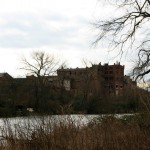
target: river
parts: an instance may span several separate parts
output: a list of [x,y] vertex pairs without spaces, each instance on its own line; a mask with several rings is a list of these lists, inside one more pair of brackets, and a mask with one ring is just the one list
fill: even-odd
[[[33,116],[23,117],[5,118],[1,118],[0,121],[0,137],[3,137],[3,135],[9,135],[10,137],[10,134],[14,135],[15,137],[19,136],[19,135],[21,131],[21,134],[26,136],[27,134],[28,136],[30,135],[35,131],[40,129],[48,131],[51,130],[53,130],[54,125],[60,125],[60,126],[65,124],[74,125],[79,127],[87,125],[90,122],[94,119],[100,117],[100,118],[108,116],[113,116],[111,115],[50,115],[48,116]],[[134,115],[132,114],[114,114],[116,115],[112,115],[117,118],[121,118],[125,116]]]

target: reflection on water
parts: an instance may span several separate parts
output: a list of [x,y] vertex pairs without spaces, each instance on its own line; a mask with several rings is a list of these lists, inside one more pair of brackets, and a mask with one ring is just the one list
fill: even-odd
[[[58,115],[42,116],[34,116],[22,117],[6,118],[0,119],[0,127],[4,126],[7,122],[11,126],[19,125],[22,126],[28,125],[27,126],[31,125],[29,126],[43,125],[51,123],[52,124],[56,124],[61,122],[62,123],[66,123],[71,122],[77,125],[85,125],[93,119],[95,118],[108,116],[112,116],[112,115],[108,115],[104,114],[105,115]],[[117,118],[121,118],[125,116],[129,116],[134,114],[116,114],[114,115],[113,116]]]
[[[67,124],[65,125],[71,124],[72,126],[72,124],[79,127],[86,125],[95,118],[109,116],[113,116],[111,115],[52,115],[50,116],[37,116],[21,117],[17,117],[4,119],[0,119],[0,136],[5,135],[15,134],[15,137],[18,137],[20,133],[18,132],[24,132],[26,136],[27,134],[28,136],[30,135],[34,132],[40,129],[47,131],[51,130],[50,131],[50,133],[53,129],[54,125],[62,125]],[[134,114],[115,114],[114,117],[119,118],[124,117],[125,115],[129,116]]]
[[1,128],[5,124],[9,122],[10,127],[11,126],[20,125],[18,126],[23,126],[27,125],[28,126],[45,125],[50,123],[53,124],[62,123],[66,123],[71,122],[77,125],[84,125],[86,124],[93,119],[99,117],[99,115],[53,115],[49,116],[36,116],[22,117],[6,118],[0,119],[0,124]]

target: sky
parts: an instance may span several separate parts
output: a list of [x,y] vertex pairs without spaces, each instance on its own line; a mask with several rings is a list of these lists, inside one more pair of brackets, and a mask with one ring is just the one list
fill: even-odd
[[[15,77],[21,76],[25,76],[25,72],[19,69],[21,65],[21,58],[24,56],[29,57],[33,51],[38,50],[47,52],[56,56],[63,60],[66,60],[68,67],[71,68],[82,67],[82,60],[84,59],[93,63],[100,63],[98,62],[113,64],[119,59],[117,58],[114,59],[115,52],[108,53],[108,44],[109,43],[105,42],[100,45],[94,46],[92,44],[95,39],[96,31],[93,24],[96,20],[112,16],[114,10],[112,6],[106,4],[99,0],[0,0],[0,72],[6,72]],[[130,70],[131,66],[129,59],[121,59],[121,64],[126,66],[125,73]]]

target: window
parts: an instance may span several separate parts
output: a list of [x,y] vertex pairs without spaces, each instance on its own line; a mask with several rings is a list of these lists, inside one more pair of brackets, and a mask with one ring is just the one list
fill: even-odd
[[110,71],[110,74],[113,74],[113,71]]
[[108,81],[108,79],[109,78],[105,77],[105,80]]
[[110,77],[110,81],[114,80],[113,79],[113,77]]
[[111,86],[112,90],[114,87],[112,84]]

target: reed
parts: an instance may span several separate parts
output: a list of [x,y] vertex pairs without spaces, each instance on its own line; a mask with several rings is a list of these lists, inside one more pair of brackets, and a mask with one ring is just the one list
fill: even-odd
[[82,125],[76,122],[69,117],[65,120],[55,123],[51,118],[45,121],[44,119],[40,121],[37,118],[37,125],[33,127],[31,122],[29,123],[23,124],[24,128],[20,124],[15,125],[15,130],[9,122],[9,121],[5,120],[5,126],[1,130],[1,138],[0,149],[7,150],[82,150],[139,150],[145,150],[150,149],[150,135],[148,131],[142,129],[138,122],[132,121],[127,121],[127,122],[111,117],[102,118],[98,120],[94,120],[86,125]]

